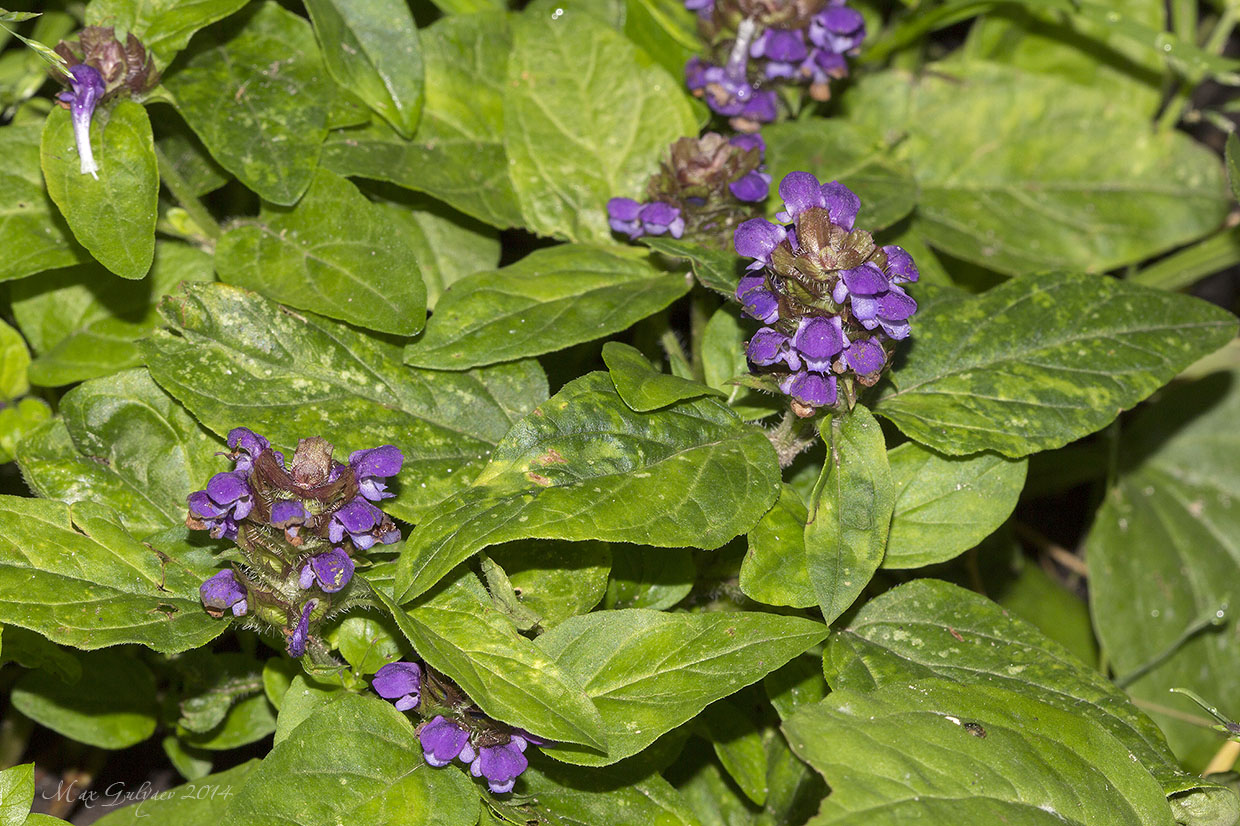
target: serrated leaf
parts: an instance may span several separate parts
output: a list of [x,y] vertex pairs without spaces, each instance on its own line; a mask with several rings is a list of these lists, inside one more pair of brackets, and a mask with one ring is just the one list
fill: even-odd
[[761,132],[767,146],[767,162],[772,178],[772,193],[766,204],[768,218],[784,208],[776,188],[783,177],[794,171],[810,172],[823,182],[836,180],[852,189],[862,201],[856,226],[871,231],[884,229],[908,215],[917,203],[918,185],[907,163],[896,158],[890,147],[884,146],[878,136],[846,120],[814,118],[802,121],[790,121],[769,126]]
[[1219,226],[1229,206],[1218,156],[1178,130],[1151,130],[1147,115],[1124,104],[1107,91],[981,61],[931,64],[919,79],[899,70],[877,74],[852,89],[845,98],[849,119],[889,140],[899,140],[894,155],[911,166],[920,190],[914,229],[932,245],[956,257],[1014,276],[1059,269],[1099,273],[1148,258],[1207,234]]
[[0,403],[7,402],[26,394],[30,388],[27,373],[31,360],[29,351],[21,334],[10,325],[0,319]]
[[716,399],[682,402],[654,413],[635,413],[618,397],[606,373],[593,373],[573,381],[516,426],[495,449],[491,462],[472,484],[431,511],[410,538],[400,559],[395,591],[402,602],[423,593],[459,563],[489,545],[526,538],[579,540],[596,539],[672,547],[715,548],[751,527],[777,496],[778,473],[773,449],[761,431],[743,424]]
[[34,763],[16,766],[0,771],[0,826],[21,826],[26,822],[27,816],[30,812],[35,791],[34,774]]
[[324,148],[323,166],[344,175],[379,179],[434,196],[466,214],[500,228],[521,225],[522,219],[508,174],[508,160],[502,143],[503,123],[501,93],[511,39],[506,14],[448,15],[420,32],[425,72],[425,99],[421,121],[413,140],[406,140],[384,124],[375,122],[366,128],[333,133]]
[[486,714],[556,743],[579,743],[602,751],[608,745],[600,714],[578,684],[531,642],[519,634],[514,625],[491,605],[485,590],[471,572],[465,572],[457,579],[402,610],[384,592],[373,589],[421,658],[432,667],[450,676]]
[[872,578],[882,560],[895,501],[895,491],[881,427],[865,407],[858,404],[849,414],[823,422],[822,437],[831,444],[827,459],[808,506],[808,519],[804,531],[806,570],[826,622],[831,623],[852,604]]
[[322,48],[324,60],[331,75],[338,83],[358,96],[406,138],[412,137],[420,118],[423,98],[423,69],[418,31],[407,3],[400,0],[309,0],[306,5]]
[[157,713],[155,676],[143,662],[120,650],[107,649],[81,654],[82,679],[71,685],[44,670],[27,672],[13,685],[11,697],[13,707],[36,722],[72,740],[105,749],[122,749],[143,741],[154,733]]
[[1237,331],[1232,314],[1194,298],[1154,290],[1096,276],[1059,274],[1015,279],[974,298],[921,288],[917,294],[937,299],[914,318],[913,344],[873,408],[912,438],[949,456],[991,450],[1013,458],[1060,446],[1100,429],[1197,359],[1225,344]]
[[0,126],[0,243],[6,252],[0,259],[0,282],[56,268],[68,266],[90,258],[78,244],[46,191],[40,168],[40,139],[42,128],[41,124],[27,123]]
[[261,765],[259,760],[251,759],[225,771],[199,778],[190,783],[147,796],[132,805],[123,806],[105,815],[94,823],[98,826],[143,826],[149,823],[175,823],[179,826],[219,826],[229,799],[237,794],[251,774]]
[[62,644],[88,649],[135,642],[168,654],[201,646],[224,631],[228,623],[214,621],[201,607],[198,590],[203,580],[215,572],[214,560],[190,555],[156,537],[149,546],[126,533],[109,510],[85,501],[73,506],[48,500],[0,496],[0,623],[28,628]]
[[461,374],[414,370],[399,364],[400,350],[393,344],[316,316],[296,314],[244,290],[217,285],[185,285],[183,297],[166,300],[162,311],[176,332],[156,332],[142,347],[153,377],[210,429],[223,436],[234,426],[247,426],[268,437],[279,449],[292,450],[300,438],[321,434],[333,441],[339,454],[383,444],[396,444],[405,457],[397,498],[385,501],[385,508],[398,518],[414,520],[425,508],[464,486],[485,464],[485,458],[511,426],[546,396],[545,378],[535,362],[521,362]]
[[183,50],[196,32],[242,8],[249,0],[94,0],[86,6],[86,21],[88,26],[111,26],[135,35],[147,49],[155,53],[159,66],[167,66],[179,52]]
[[572,618],[539,637],[536,642],[570,677],[576,678],[599,709],[607,729],[608,751],[606,755],[570,746],[546,750],[549,757],[581,765],[606,765],[642,751],[664,733],[695,717],[704,707],[754,682],[825,638],[828,631],[822,623],[807,619],[754,612],[671,614],[639,608],[595,613]]
[[1126,750],[1159,780],[1168,796],[1202,788],[1206,796],[1221,792],[1219,788],[1181,770],[1157,726],[1103,675],[1071,656],[1064,648],[1027,623],[982,596],[944,582],[922,578],[888,592],[866,604],[847,627],[830,641],[823,668],[833,689],[864,690],[934,677],[948,678],[967,686],[992,686],[1034,699],[1096,723],[1125,745]]
[[818,604],[818,598],[806,567],[805,538],[808,510],[798,493],[789,485],[783,484],[778,502],[762,518],[748,535],[748,550],[742,562],[739,575],[739,586],[746,596],[764,604],[805,608]]
[[157,244],[150,277],[137,283],[117,282],[100,266],[92,263],[53,272],[38,279],[26,279],[11,287],[13,314],[38,355],[29,368],[32,382],[41,386],[58,386],[112,374],[142,363],[136,342],[155,328],[158,319],[155,304],[181,280],[213,281],[212,257],[200,249],[174,241],[160,240]]
[[[1240,371],[1233,370],[1170,389],[1132,421],[1120,440],[1121,472],[1098,512],[1084,545],[1090,569],[1090,606],[1099,640],[1117,675],[1135,697],[1178,710],[1200,713],[1187,700],[1167,694],[1170,687],[1185,687],[1220,705],[1225,714],[1236,714],[1230,691],[1240,673],[1229,643],[1237,629],[1236,608],[1240,601],[1236,587],[1240,555],[1240,444],[1234,424],[1240,411]],[[1205,765],[1218,746],[1218,734],[1167,715],[1155,715],[1175,750],[1189,766]]]
[[529,13],[513,18],[513,43],[503,100],[504,144],[509,160],[509,172],[526,227],[539,234],[602,243],[612,240],[604,206],[610,197],[635,195],[643,188],[672,140],[698,131],[696,119],[679,82],[618,33],[579,8],[567,8],[559,15]]
[[220,164],[266,201],[283,205],[295,204],[311,183],[326,134],[327,114],[335,94],[326,72],[309,22],[271,2],[264,2],[228,41],[199,52],[164,81],[175,98],[178,110]]
[[694,274],[701,284],[729,298],[734,298],[736,289],[740,279],[742,259],[729,250],[722,251],[708,248],[671,238],[655,236],[644,236],[640,239],[643,244],[657,251],[675,258],[690,260]]
[[608,342],[603,347],[602,356],[617,392],[629,407],[638,412],[646,412],[664,407],[679,401],[708,395],[725,396],[724,392],[691,380],[656,371],[637,348],[618,342]]
[[143,106],[123,99],[109,111],[100,106],[92,119],[90,135],[99,178],[81,172],[70,112],[56,106],[48,116],[41,140],[41,164],[48,192],[79,242],[103,265],[122,278],[142,279],[149,270],[154,256],[159,180],[150,121]]
[[425,320],[426,294],[413,248],[402,238],[400,226],[384,207],[371,204],[352,183],[329,171],[319,170],[299,203],[290,210],[265,208],[257,221],[228,230],[218,242],[215,267],[222,281],[257,291],[286,305],[312,311],[365,328],[409,336],[421,330]]
[[140,368],[84,383],[70,390],[61,401],[61,419],[43,425],[19,445],[18,460],[27,483],[37,495],[71,503],[88,501],[114,508],[123,526],[134,536],[145,537],[157,531],[185,524],[188,494],[203,488],[211,476],[227,467],[215,454],[223,447],[153,381],[146,370]]
[[467,776],[454,767],[434,770],[424,764],[415,731],[407,718],[388,703],[373,697],[351,695],[324,706],[300,725],[265,757],[230,801],[219,822],[240,826],[277,822],[299,826],[352,826],[397,822],[414,826],[473,826],[478,816],[477,794]]
[[507,268],[473,275],[454,283],[442,296],[420,339],[405,348],[404,361],[419,367],[444,370],[457,370],[552,352],[575,344],[617,333],[666,306],[689,291],[686,281],[659,271],[641,259],[586,245],[560,245],[533,252]]
[[824,774],[833,791],[812,823],[816,826],[902,824],[918,818],[928,822],[1003,823],[1021,826],[1060,824],[1110,826],[1118,822],[1144,826],[1172,826],[1174,820],[1161,790],[1142,765],[1131,760],[1127,748],[1094,721],[1007,690],[986,686],[963,686],[934,679],[886,686],[873,692],[835,691],[821,704],[803,707],[783,725],[795,753]]
[[949,560],[971,548],[998,528],[1014,510],[1025,481],[1027,462],[1023,460],[1012,461],[988,452],[968,457],[945,457],[914,442],[907,442],[887,452],[896,494],[896,499],[882,567],[890,569],[913,568]]

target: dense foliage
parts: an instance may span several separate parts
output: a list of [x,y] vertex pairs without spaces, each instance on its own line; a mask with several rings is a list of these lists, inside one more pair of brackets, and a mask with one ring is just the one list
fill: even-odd
[[1237,346],[1240,148],[1229,114],[1240,62],[1225,56],[1240,4],[1174,0],[665,0],[89,0],[0,15],[0,826],[60,822],[242,824],[657,824],[671,826],[950,824],[1235,826],[1240,699],[1240,350]]

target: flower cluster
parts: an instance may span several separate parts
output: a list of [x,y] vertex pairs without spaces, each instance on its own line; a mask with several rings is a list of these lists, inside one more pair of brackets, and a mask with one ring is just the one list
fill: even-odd
[[455,759],[468,766],[474,777],[485,778],[492,793],[507,793],[513,789],[516,779],[529,765],[524,753],[530,744],[543,745],[542,741],[523,731],[513,729],[488,718],[477,709],[442,675],[415,663],[402,661],[386,664],[374,676],[371,686],[378,695],[393,702],[399,711],[419,710],[429,720],[420,726],[418,734],[426,762],[433,767],[445,767]]
[[144,46],[131,32],[124,43],[117,41],[113,27],[92,27],[82,29],[76,40],[60,42],[54,50],[69,66],[69,77],[58,74],[56,78],[70,87],[57,96],[58,103],[70,110],[80,162],[80,172],[97,178],[98,167],[90,143],[90,126],[95,108],[101,102],[122,94],[142,94],[158,84],[160,76]]
[[685,0],[686,7],[697,12],[700,33],[712,49],[710,59],[692,58],[685,67],[686,84],[693,94],[704,99],[714,112],[732,119],[733,126],[742,131],[753,131],[776,118],[779,99],[775,87],[782,85],[806,86],[814,100],[828,100],[831,80],[848,75],[846,56],[855,54],[866,35],[864,20],[859,12],[845,5],[845,0]]
[[726,249],[735,226],[755,213],[754,205],[767,199],[771,179],[764,166],[765,143],[758,134],[742,134],[729,139],[712,131],[699,138],[685,137],[672,144],[666,157],[647,185],[648,202],[640,203],[628,198],[612,198],[607,205],[610,227],[632,239],[645,235],[669,234],[676,239],[685,236],[699,243],[719,249]]
[[878,247],[868,232],[853,228],[861,200],[838,181],[822,184],[810,173],[794,172],[785,177],[778,188],[785,208],[775,216],[788,227],[758,218],[743,223],[735,232],[735,251],[752,260],[735,293],[746,314],[766,325],[757,331],[746,348],[752,372],[771,377],[781,391],[792,397],[792,410],[800,416],[812,416],[817,408],[836,405],[841,381],[851,403],[855,383],[872,387],[890,360],[890,343],[910,335],[910,319],[918,306],[900,285],[918,280],[918,270],[906,250],[894,245]]
[[190,494],[187,526],[236,542],[246,563],[243,569],[224,569],[205,581],[199,590],[203,604],[212,615],[252,616],[282,630],[290,656],[304,656],[314,625],[344,604],[345,592],[356,567],[350,549],[367,550],[377,543],[389,544],[399,540],[399,532],[388,516],[372,503],[391,497],[385,481],[399,472],[404,458],[398,449],[389,445],[352,453],[347,464],[332,460],[333,446],[321,437],[302,439],[289,463],[265,438],[243,427],[231,430],[227,440],[234,469],[214,475],[203,490]]

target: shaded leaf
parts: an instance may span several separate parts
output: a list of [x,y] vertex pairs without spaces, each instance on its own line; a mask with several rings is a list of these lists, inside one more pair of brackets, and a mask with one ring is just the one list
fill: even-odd
[[537,615],[541,628],[549,628],[572,616],[589,612],[603,599],[608,587],[608,574],[611,568],[612,554],[606,543],[573,543],[550,541],[532,541],[515,543],[491,549],[490,556],[504,571],[521,604]]
[[661,548],[621,544],[612,549],[613,562],[604,603],[604,608],[643,608],[653,610],[665,610],[677,604],[690,593],[697,574],[697,570],[690,552],[682,548]]
[[0,464],[12,461],[16,455],[17,445],[29,436],[41,424],[51,418],[52,412],[49,406],[41,399],[33,397],[25,397],[17,402],[0,408]]
[[[261,765],[259,760],[251,759],[225,771],[205,776],[193,782],[154,794],[131,805],[114,810],[96,821],[97,826],[143,826],[148,823],[175,823],[179,826],[219,826],[229,799],[237,794],[248,778]],[[205,794],[198,791],[205,788],[212,791]]]
[[26,374],[31,361],[29,351],[21,334],[10,325],[0,319],[0,403],[8,402],[26,394],[31,387]]
[[808,510],[798,493],[789,485],[783,484],[778,501],[748,534],[748,550],[740,567],[739,586],[745,595],[761,603],[802,608],[818,605],[818,597],[810,578],[806,563],[805,538]]
[[629,407],[638,412],[646,412],[664,407],[679,401],[707,395],[724,396],[723,392],[695,381],[656,371],[637,349],[619,342],[608,342],[603,346],[602,355],[617,392]]
[[147,49],[155,53],[159,65],[166,66],[182,50],[197,31],[234,13],[246,4],[249,0],[93,0],[86,7],[87,25],[112,26],[135,35]]
[[730,250],[723,251],[706,248],[672,238],[657,236],[643,236],[640,240],[644,244],[657,251],[676,258],[688,259],[691,263],[694,274],[702,285],[731,299],[735,297],[736,288],[740,278],[742,259]]
[[46,191],[40,166],[40,138],[43,125],[31,123],[21,124],[13,123],[0,128],[0,241],[5,253],[0,259],[0,282],[88,260],[89,256],[78,244]]
[[564,826],[594,826],[598,824],[615,822],[617,815],[634,824],[657,824],[661,826],[700,826],[677,791],[655,771],[638,778],[629,777],[627,772],[612,776],[596,768],[586,769],[556,763],[544,758],[532,758],[530,766],[519,781],[519,790],[530,796],[529,805],[539,814],[550,818],[550,822]]

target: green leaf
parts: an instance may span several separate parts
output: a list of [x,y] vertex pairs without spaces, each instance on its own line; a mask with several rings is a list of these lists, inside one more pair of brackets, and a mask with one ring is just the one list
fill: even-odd
[[923,680],[910,684],[893,684],[872,692],[834,691],[823,703],[801,708],[783,727],[796,754],[825,775],[832,791],[813,823],[823,826],[904,824],[915,818],[936,823],[1004,823],[1013,826],[1046,826],[1058,824],[1110,826],[1118,822],[1146,826],[1173,826],[1171,811],[1159,787],[1141,765],[1131,760],[1127,748],[1096,722],[1011,691],[989,686],[963,686],[939,680]]
[[258,759],[252,759],[225,771],[203,777],[190,783],[146,796],[134,804],[118,808],[95,822],[96,826],[143,826],[150,823],[175,823],[179,826],[219,826],[229,799],[235,796],[260,765]]
[[[1237,471],[1240,444],[1234,424],[1240,411],[1240,371],[1231,370],[1168,390],[1133,421],[1120,440],[1121,474],[1097,514],[1084,546],[1090,569],[1090,606],[1100,643],[1118,678],[1135,697],[1177,710],[1197,711],[1187,700],[1167,694],[1170,687],[1186,687],[1219,704],[1225,713],[1237,713],[1231,690],[1240,673],[1230,642],[1238,627],[1240,564],[1240,475]],[[1219,736],[1209,729],[1187,724],[1171,715],[1154,714],[1177,753],[1190,766],[1203,766],[1218,747]]]
[[1228,136],[1225,147],[1225,158],[1227,175],[1233,196],[1240,201],[1240,140],[1233,131]]
[[513,45],[503,100],[504,142],[509,159],[509,171],[526,226],[537,234],[604,243],[612,240],[604,205],[611,196],[636,195],[656,168],[669,143],[682,136],[698,132],[697,123],[680,83],[621,35],[579,8],[565,8],[560,16],[528,13],[513,19]]
[[192,747],[205,750],[225,750],[237,748],[260,740],[274,732],[276,728],[276,717],[265,695],[260,693],[238,701],[229,708],[224,719],[219,725],[204,733],[180,732],[183,742]]
[[329,633],[328,638],[357,674],[372,675],[386,664],[400,659],[401,652],[400,633],[390,620],[373,614],[353,614],[342,619],[337,627]]
[[649,412],[683,400],[709,395],[726,396],[723,392],[694,381],[655,370],[637,348],[618,342],[608,342],[603,346],[602,356],[617,392],[629,407],[638,412]]
[[545,653],[518,633],[511,621],[494,608],[485,590],[472,573],[467,572],[403,610],[378,588],[372,588],[421,658],[433,668],[450,676],[487,715],[552,741],[579,743],[602,751],[608,742],[599,714],[575,680],[549,660]]
[[994,64],[954,62],[931,67],[917,80],[902,71],[879,73],[857,84],[844,99],[851,119],[891,140],[904,136],[893,153],[911,166],[920,189],[914,228],[932,245],[956,257],[1014,276],[1058,269],[1099,273],[1145,259],[1200,237],[1218,228],[1229,206],[1218,156],[1178,130],[1151,130],[1146,114],[1119,104],[1109,92]]
[[40,168],[40,138],[43,126],[33,123],[0,126],[0,245],[5,251],[0,260],[0,281],[10,280],[51,269],[68,266],[90,258],[77,243],[46,191]]
[[1009,460],[989,452],[967,457],[945,457],[914,442],[907,442],[888,452],[888,459],[896,492],[896,501],[882,566],[889,569],[913,568],[947,561],[968,550],[997,529],[1014,510],[1025,481],[1027,462]]
[[58,643],[89,649],[131,642],[142,644],[164,653],[174,653],[201,646],[223,632],[228,624],[215,621],[202,610],[198,590],[203,580],[215,572],[215,560],[187,553],[187,549],[154,537],[151,545],[137,540],[124,531],[108,510],[87,501],[72,506],[48,500],[0,496],[0,623],[31,629]]
[[778,183],[793,170],[810,172],[823,182],[837,180],[852,189],[862,201],[857,226],[873,232],[890,226],[909,214],[917,203],[919,187],[907,162],[896,158],[891,146],[884,146],[877,133],[871,133],[846,120],[814,118],[808,120],[775,124],[764,129],[762,135],[767,144],[767,163],[772,176],[772,193],[766,204],[769,218],[783,207],[777,192]]
[[642,751],[660,736],[692,718],[710,704],[758,680],[823,639],[829,631],[822,623],[807,619],[754,612],[730,612],[699,614],[669,614],[639,608],[589,614],[568,620],[539,637],[536,642],[570,677],[577,679],[598,708],[607,727],[608,751],[605,756],[570,745],[547,750],[548,757],[581,765],[606,765]]
[[673,77],[682,76],[687,61],[698,54],[702,47],[696,24],[696,14],[685,8],[684,4],[675,0],[627,0],[625,6],[624,31],[628,39],[657,61]]
[[26,394],[30,388],[27,372],[31,360],[29,351],[21,334],[11,326],[0,319],[0,402],[10,401]]
[[211,773],[213,765],[212,756],[207,753],[182,744],[174,735],[167,735],[161,741],[161,746],[170,763],[182,777],[188,780],[196,780],[204,778]]
[[31,671],[23,674],[13,687],[11,697],[14,708],[33,720],[72,740],[107,749],[126,748],[147,739],[155,731],[157,712],[155,676],[143,662],[117,648],[80,654],[82,678],[70,684],[45,671]]
[[165,301],[162,311],[176,332],[156,332],[142,347],[154,378],[209,428],[222,436],[236,426],[247,426],[271,439],[278,449],[292,450],[300,438],[324,432],[324,422],[331,422],[330,436],[340,454],[387,443],[400,447],[405,459],[397,497],[384,505],[396,517],[413,521],[422,510],[465,485],[485,464],[485,457],[510,427],[546,396],[545,379],[536,363],[523,362],[464,373],[420,371],[401,366],[397,346],[334,322],[281,309],[272,302],[227,285],[185,285],[183,297]]
[[33,397],[26,397],[13,404],[0,408],[0,464],[12,461],[16,454],[17,446],[41,424],[53,416],[50,407],[41,399]]
[[546,353],[619,332],[670,304],[689,290],[685,280],[660,272],[641,259],[600,248],[578,245],[562,245],[535,251],[506,268],[472,275],[454,284],[442,296],[420,339],[405,348],[405,361],[416,366],[444,370],[457,370]]
[[894,589],[864,605],[848,628],[833,637],[823,664],[832,689],[868,690],[933,677],[946,677],[966,686],[993,686],[1052,706],[1100,726],[1124,745],[1126,752],[1156,776],[1168,795],[1201,788],[1208,794],[1218,793],[1218,788],[1180,770],[1159,729],[1128,697],[1097,671],[1071,656],[1064,648],[1033,627],[982,596],[944,582],[922,579]]
[[1013,280],[973,298],[920,288],[918,296],[928,296],[933,302],[915,317],[913,339],[906,362],[891,374],[891,385],[880,395],[874,411],[894,422],[908,436],[944,454],[959,455],[990,449],[1012,458],[1057,447],[1098,430],[1176,375],[1180,370],[1226,343],[1237,331],[1232,314],[1194,298],[1131,285],[1109,278],[1063,274]]
[[848,415],[823,421],[822,437],[830,443],[830,450],[809,505],[809,518],[803,531],[807,572],[826,622],[830,624],[853,603],[871,579],[882,561],[896,496],[881,427],[865,407],[859,404]]
[[739,586],[745,595],[759,602],[771,605],[805,608],[818,604],[818,596],[810,580],[805,549],[805,535],[808,518],[808,509],[798,494],[791,486],[783,484],[778,502],[765,514],[748,536],[748,550],[740,567]]
[[390,220],[399,223],[400,234],[412,248],[426,289],[428,309],[433,309],[438,299],[450,285],[474,273],[494,269],[498,266],[500,251],[499,235],[494,229],[428,198],[421,198],[418,208],[410,209],[395,203],[382,203]]
[[418,32],[407,3],[401,0],[310,0],[306,5],[320,43],[328,70],[337,82],[358,96],[406,138],[412,137],[420,119],[423,97],[423,69]]
[[298,726],[321,708],[346,696],[345,690],[338,686],[330,686],[313,680],[299,672],[291,681],[281,701],[272,744],[277,747],[292,734]]
[[98,168],[98,178],[81,172],[69,111],[56,107],[49,115],[41,139],[41,164],[49,193],[77,239],[102,265],[123,278],[140,279],[150,270],[154,256],[159,180],[150,121],[143,107],[131,101],[120,101],[109,111],[101,107],[92,119],[90,138]]
[[139,538],[185,523],[187,495],[204,487],[210,476],[228,467],[216,454],[222,446],[152,380],[146,369],[137,369],[84,383],[70,390],[61,401],[62,419],[44,425],[19,446],[18,457],[25,479],[37,495],[70,503],[88,501],[114,508],[126,530]]
[[0,826],[21,826],[26,822],[27,816],[30,812],[35,791],[34,774],[35,763],[28,763],[0,771]]
[[663,254],[690,261],[694,274],[702,285],[732,299],[739,283],[742,259],[729,250],[717,250],[666,237],[644,236],[639,240],[645,245]]
[[93,0],[86,6],[86,23],[91,26],[112,26],[136,36],[148,50],[154,52],[159,66],[167,66],[179,52],[183,50],[196,32],[242,8],[249,0]]
[[212,256],[200,249],[179,242],[161,240],[157,242],[151,276],[139,282],[117,282],[101,267],[94,263],[52,272],[38,279],[26,279],[12,286],[13,314],[38,356],[29,368],[32,382],[41,386],[59,386],[111,374],[143,363],[136,342],[155,328],[158,318],[155,304],[181,280],[213,281]]
[[530,541],[514,543],[492,549],[490,555],[493,561],[501,566],[517,596],[521,605],[538,615],[540,626],[545,630],[571,617],[589,612],[602,600],[607,589],[613,553],[605,543],[571,543],[551,541]]
[[384,207],[371,204],[349,181],[329,171],[319,170],[303,198],[291,209],[265,209],[256,222],[231,228],[219,241],[215,267],[223,281],[253,290],[289,306],[310,310],[366,328],[409,336],[421,330],[425,320],[426,291],[420,277],[413,247],[401,236],[401,227]]
[[309,22],[270,1],[260,4],[235,35],[212,48],[201,51],[164,80],[182,116],[221,165],[266,201],[283,205],[295,204],[311,183],[326,134],[327,113],[335,93],[326,72]]
[[365,129],[334,132],[324,149],[323,166],[341,174],[383,180],[430,195],[483,222],[502,228],[520,225],[522,220],[508,172],[508,160],[502,143],[503,117],[501,97],[511,38],[506,14],[487,13],[444,17],[420,32],[425,70],[425,99],[421,121],[413,140],[405,140],[385,124],[373,123]]
[[752,802],[760,806],[766,802],[767,792],[768,758],[757,708],[752,706],[744,707],[726,698],[714,703],[703,711],[697,721],[699,733],[712,743],[717,757],[730,776]]
[[300,725],[262,761],[230,803],[221,820],[233,826],[268,825],[274,822],[299,826],[326,826],[395,823],[424,826],[473,826],[478,816],[478,798],[470,779],[454,767],[436,771],[425,765],[415,731],[406,717],[381,699],[352,695],[324,706]]
[[598,372],[574,380],[515,427],[495,449],[490,463],[471,485],[437,507],[411,536],[400,559],[395,590],[402,602],[423,593],[459,563],[491,544],[528,538],[629,542],[666,547],[716,548],[752,527],[777,496],[778,472],[773,449],[762,431],[744,425],[716,399],[702,399],[680,403],[653,413],[635,413],[619,399],[607,374]]
[[530,796],[530,804],[538,814],[547,816],[547,822],[565,826],[595,826],[608,823],[655,824],[659,826],[700,826],[697,819],[676,790],[655,771],[638,778],[629,777],[629,771],[612,775],[595,768],[586,769],[555,763],[546,759],[532,758],[530,766],[518,782],[520,791]]
[[0,662],[15,662],[25,668],[42,670],[68,684],[76,683],[80,679],[82,672],[80,660],[76,655],[53,643],[37,633],[18,627],[8,627],[3,634],[3,654],[0,658]]
[[661,548],[621,544],[612,549],[612,569],[603,606],[608,609],[629,608],[643,608],[653,610],[665,610],[677,604],[690,593],[698,572],[690,552],[682,548]]

